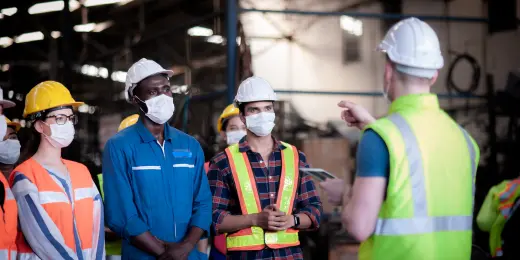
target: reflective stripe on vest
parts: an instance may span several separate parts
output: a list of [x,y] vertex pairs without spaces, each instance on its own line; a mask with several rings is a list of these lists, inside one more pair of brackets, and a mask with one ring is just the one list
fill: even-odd
[[5,259],[12,260],[16,259],[17,252],[16,249],[16,239],[18,220],[18,212],[16,202],[13,194],[2,172],[0,172],[0,185],[3,185],[5,191],[4,198],[3,209],[0,209],[0,259]]
[[[225,150],[228,158],[236,187],[242,214],[253,214],[261,212],[262,210],[258,195],[257,187],[254,175],[246,153],[240,153],[238,144],[230,146]],[[250,228],[244,229],[232,234],[227,235],[227,248],[231,251],[240,251],[259,250],[263,249],[266,245],[271,248],[283,248],[299,245],[298,235],[298,231],[293,229],[289,229],[285,231],[271,232],[264,232],[262,228],[254,226]],[[299,177],[299,157],[297,149],[293,146],[286,143],[282,143],[286,148],[282,150],[282,168],[276,206],[282,211],[289,215],[292,213],[293,205],[295,198],[298,185],[297,184]]]
[[[70,178],[70,191],[61,187],[69,185],[64,179],[48,171],[33,159],[29,159],[17,167],[10,179],[13,189],[17,189],[18,183],[22,183],[28,181],[35,185],[38,190],[39,203],[43,208],[55,225],[61,236],[64,240],[64,244],[56,243],[54,248],[48,248],[47,252],[56,254],[56,258],[63,258],[67,259],[67,251],[75,252],[79,260],[84,259],[94,259],[99,252],[92,252],[92,248],[94,240],[93,235],[93,228],[96,228],[94,220],[98,221],[97,216],[94,216],[94,200],[100,200],[101,198],[98,194],[88,170],[84,165],[75,162],[64,160],[63,161],[68,170]],[[28,244],[21,231],[17,239],[18,252],[20,258],[31,259],[36,256]],[[29,205],[34,212],[34,217],[43,220],[34,205],[35,202],[31,199]],[[48,239],[51,241],[56,240],[50,232]],[[99,236],[104,235],[102,229]]]
[[[410,127],[406,121],[401,115],[394,113],[387,118],[396,125],[402,136],[405,144],[406,154],[408,158],[411,189],[414,212],[412,218],[399,218],[387,219],[379,218],[377,222],[374,234],[390,236],[420,234],[435,232],[450,231],[471,231],[472,225],[472,215],[454,216],[428,216],[428,208],[426,196],[426,191],[425,178],[422,157],[418,142]],[[476,172],[475,151],[474,147],[469,136],[465,130],[461,128],[465,138],[470,154],[472,175],[474,181]],[[475,185],[473,181],[473,196],[475,192]]]

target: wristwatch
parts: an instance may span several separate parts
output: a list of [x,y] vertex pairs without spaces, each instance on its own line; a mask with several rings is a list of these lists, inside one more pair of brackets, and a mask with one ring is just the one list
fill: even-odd
[[294,226],[292,227],[296,227],[295,228],[299,226],[300,224],[300,219],[298,215],[296,214],[293,215],[294,219]]

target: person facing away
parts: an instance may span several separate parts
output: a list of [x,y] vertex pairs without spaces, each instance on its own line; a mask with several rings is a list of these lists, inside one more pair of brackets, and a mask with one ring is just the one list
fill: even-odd
[[211,195],[203,166],[204,156],[200,144],[192,137],[166,124],[175,111],[169,79],[173,72],[165,69],[152,60],[141,59],[130,67],[127,74],[125,89],[126,98],[140,111],[137,123],[119,132],[107,141],[103,154],[103,183],[105,198],[107,224],[110,229],[123,238],[122,251],[122,259],[201,259],[208,258],[206,254],[197,250],[195,246],[200,239],[208,235],[211,222]]
[[480,230],[489,233],[489,247],[492,257],[500,257],[504,256],[502,247],[503,243],[502,234],[507,221],[510,218],[513,206],[515,202],[520,196],[520,176],[512,180],[506,180],[497,185],[493,186],[488,193],[480,209],[476,219],[477,224]]
[[0,87],[0,136],[4,138],[0,143],[0,161],[3,167],[0,168],[0,219],[3,221],[0,221],[0,259],[17,259],[17,252],[16,241],[18,221],[18,211],[15,199],[8,182],[8,176],[12,169],[12,167],[8,167],[12,161],[17,161],[18,159],[15,155],[20,153],[20,147],[13,146],[8,140],[14,139],[10,133],[12,131],[8,122],[8,121],[3,114],[3,109],[14,107],[16,103],[3,99],[3,91]]
[[240,111],[240,118],[247,128],[247,135],[237,144],[232,145],[211,159],[208,177],[213,195],[213,225],[216,234],[226,234],[227,255],[229,259],[303,259],[303,255],[298,237],[298,230],[315,230],[319,228],[322,206],[320,199],[310,176],[299,172],[300,167],[309,167],[304,154],[291,145],[276,139],[270,134],[275,123],[274,103],[277,99],[273,90],[268,82],[258,77],[251,77],[240,83],[235,102]]
[[362,243],[359,253],[359,259],[409,260],[416,259],[432,260],[437,259],[470,259],[472,244],[472,220],[476,169],[479,159],[479,149],[472,137],[440,108],[437,96],[429,92],[443,64],[439,41],[435,32],[429,25],[416,18],[408,18],[397,23],[388,32],[378,49],[386,54],[383,94],[391,103],[388,115],[376,121],[362,106],[344,100],[338,105],[343,108],[342,117],[350,126],[358,127],[363,133],[357,152],[357,171],[353,188],[342,189],[341,185],[328,185],[334,182],[321,183],[325,190],[343,204],[342,221],[348,232]]
[[[225,147],[230,145],[237,144],[247,133],[245,124],[241,120],[239,116],[240,110],[233,104],[229,104],[223,111],[219,117],[217,123],[217,130],[220,136],[222,141],[225,142]],[[210,254],[211,259],[215,260],[226,259],[226,255],[227,251],[226,246],[226,236],[223,234],[214,237],[211,249]],[[207,171],[209,172],[209,160],[205,165]]]
[[66,147],[72,142],[75,132],[74,125],[78,122],[74,110],[84,103],[75,101],[66,87],[56,81],[45,81],[32,88],[26,96],[23,116],[32,122],[35,137],[39,140],[37,149],[33,156],[16,167],[10,176],[9,180],[13,193],[18,205],[20,225],[21,229],[17,239],[18,256],[22,259],[87,259],[98,260],[105,259],[103,204],[99,193],[86,166],[80,163],[63,159],[61,157],[62,148]]

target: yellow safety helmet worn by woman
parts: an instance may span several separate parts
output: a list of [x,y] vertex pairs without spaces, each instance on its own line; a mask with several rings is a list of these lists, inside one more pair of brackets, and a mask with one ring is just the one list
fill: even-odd
[[138,114],[134,114],[129,116],[124,119],[123,119],[118,128],[118,132],[121,131],[126,128],[133,125],[138,121],[139,117],[139,115]]
[[26,96],[25,105],[23,116],[26,119],[29,115],[31,120],[41,117],[42,113],[57,109],[64,107],[72,107],[76,109],[85,103],[81,102],[78,102],[73,99],[68,89],[62,84],[55,81],[45,81],[32,88]]
[[223,130],[223,124],[224,120],[230,117],[239,115],[239,108],[237,108],[234,104],[230,104],[224,109],[218,120],[217,125],[217,129],[219,133]]

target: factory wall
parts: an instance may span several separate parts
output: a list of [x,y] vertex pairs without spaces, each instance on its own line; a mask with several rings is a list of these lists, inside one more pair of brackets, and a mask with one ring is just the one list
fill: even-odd
[[[253,70],[256,75],[266,78],[277,90],[329,91],[382,91],[383,56],[374,50],[385,34],[382,30],[381,20],[361,18],[363,33],[359,36],[361,61],[345,63],[343,56],[344,32],[340,25],[340,17],[329,16],[323,17],[276,14],[244,13],[240,17],[251,47],[253,58]],[[485,71],[494,74],[496,89],[505,87],[508,72],[516,68],[520,68],[520,52],[518,45],[520,38],[518,31],[499,33],[491,36],[487,36],[487,27],[483,24],[436,21],[427,21],[438,34],[445,60],[445,64],[433,89],[436,93],[447,93],[446,82],[449,67],[457,53],[468,53],[476,58],[482,70],[479,87],[477,94],[485,94]],[[291,101],[305,119],[323,123],[327,121],[339,119],[339,110],[336,105],[343,98],[363,105],[376,115],[384,115],[389,104],[381,97],[372,97],[329,95],[281,94],[280,98]],[[454,0],[446,5],[443,1],[403,0],[403,12],[407,14],[419,14],[445,16],[462,16],[483,17],[487,16],[487,9],[480,1],[470,0]],[[287,1],[267,0],[242,0],[241,5],[246,8],[271,9],[291,9],[325,11],[337,11],[361,1],[341,1],[333,0],[315,1],[296,1],[288,7]],[[472,70],[470,64],[462,63],[456,67],[454,81],[465,89],[471,80]],[[381,12],[382,8],[378,2],[373,1],[350,11],[369,12]],[[482,102],[483,101],[442,100],[441,105],[445,108]],[[465,125],[480,141],[484,141],[485,131],[476,125]],[[286,40],[265,39],[265,37],[278,37],[290,34],[295,31],[292,41]],[[476,121],[470,119],[471,114],[462,113],[456,117],[460,121]]]

